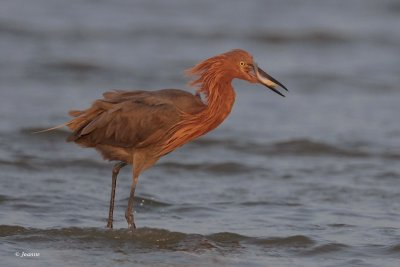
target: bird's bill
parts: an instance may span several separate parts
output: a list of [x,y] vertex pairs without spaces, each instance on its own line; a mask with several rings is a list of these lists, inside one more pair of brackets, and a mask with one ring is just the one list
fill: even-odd
[[289,90],[282,84],[274,78],[257,66],[257,64],[254,64],[254,71],[256,75],[258,82],[264,85],[270,89],[274,92],[282,96],[283,97],[285,97],[285,95],[284,95],[275,88],[278,87],[278,86],[282,88],[287,91]]

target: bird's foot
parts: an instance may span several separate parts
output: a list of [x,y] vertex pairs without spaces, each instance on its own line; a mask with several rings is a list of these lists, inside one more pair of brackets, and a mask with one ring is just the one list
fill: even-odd
[[125,213],[125,217],[127,221],[128,225],[128,229],[132,231],[132,230],[136,229],[136,224],[135,226],[133,213],[131,210],[129,213],[128,209]]
[[136,226],[134,222],[131,223],[133,224],[129,224],[128,222],[128,230],[132,231],[137,228],[136,227]]

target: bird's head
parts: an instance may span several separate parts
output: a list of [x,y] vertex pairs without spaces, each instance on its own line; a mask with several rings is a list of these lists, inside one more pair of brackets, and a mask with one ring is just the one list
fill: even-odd
[[199,75],[199,78],[191,83],[193,85],[202,83],[206,80],[209,80],[210,76],[217,75],[221,78],[223,78],[230,80],[237,78],[253,83],[259,83],[270,89],[274,92],[284,97],[284,95],[276,88],[280,87],[287,91],[289,90],[285,86],[261,69],[256,63],[250,53],[240,49],[236,49],[231,51],[218,55],[203,61],[187,71],[191,74]]
[[259,83],[265,86],[273,91],[278,94],[284,97],[284,95],[275,88],[280,87],[287,91],[288,89],[282,84],[259,67],[253,59],[252,55],[243,50],[237,49],[225,53],[227,60],[227,69],[228,67],[234,78],[236,78],[248,81],[252,83]]

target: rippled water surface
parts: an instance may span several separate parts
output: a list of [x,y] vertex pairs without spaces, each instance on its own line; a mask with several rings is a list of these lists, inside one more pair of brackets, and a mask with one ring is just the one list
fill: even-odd
[[[127,1],[2,0],[0,4],[0,250],[2,266],[358,266],[400,266],[400,90],[400,5],[396,0],[373,1]],[[282,98],[260,86],[234,80],[237,98],[232,114],[217,130],[166,156],[140,176],[135,206],[137,230],[129,233],[124,216],[129,194],[131,171],[127,166],[120,172],[117,188],[114,230],[105,230],[110,191],[112,163],[104,162],[96,152],[64,141],[69,132],[65,129],[39,134],[31,134],[36,130],[60,124],[67,120],[67,110],[86,107],[104,91],[111,89],[138,89],[185,88],[186,80],[181,72],[201,60],[233,48],[242,48],[252,52],[258,64],[291,89],[286,98]]]

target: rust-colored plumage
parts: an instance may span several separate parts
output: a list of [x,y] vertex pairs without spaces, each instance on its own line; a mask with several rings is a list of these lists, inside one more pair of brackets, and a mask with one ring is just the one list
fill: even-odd
[[95,101],[90,108],[82,111],[70,111],[70,115],[74,118],[66,124],[72,131],[67,141],[73,141],[84,147],[92,147],[99,151],[105,159],[119,161],[113,168],[112,187],[109,215],[107,227],[112,228],[114,202],[116,181],[119,170],[127,164],[133,164],[131,191],[125,215],[130,229],[135,228],[133,213],[133,202],[136,185],[140,173],[155,164],[159,158],[190,141],[212,130],[222,123],[231,111],[235,99],[235,95],[231,82],[235,78],[246,80],[252,83],[260,82],[275,92],[284,96],[274,88],[278,85],[285,89],[285,87],[258,67],[250,54],[245,51],[237,49],[216,56],[201,62],[185,72],[189,75],[198,77],[189,84],[198,87],[196,95],[184,91],[175,89],[167,89],[156,91],[115,91],[103,93],[103,98]]

